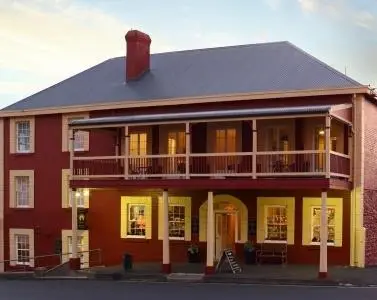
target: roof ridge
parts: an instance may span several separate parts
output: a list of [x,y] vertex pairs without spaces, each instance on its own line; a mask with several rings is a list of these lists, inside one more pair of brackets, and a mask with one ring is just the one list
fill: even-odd
[[317,58],[312,55],[301,48],[292,43],[288,41],[287,42],[288,44],[295,49],[311,59],[313,61],[321,65],[330,71],[337,75],[339,75],[344,79],[353,84],[359,85],[363,85],[359,82],[344,74],[338,70]]
[[150,54],[152,55],[158,55],[176,53],[196,52],[208,51],[215,50],[228,49],[244,47],[257,46],[262,46],[274,44],[279,44],[290,43],[287,41],[275,41],[271,42],[258,43],[244,44],[233,45],[223,46],[218,46],[203,48],[189,49],[179,50],[164,52],[156,52]]

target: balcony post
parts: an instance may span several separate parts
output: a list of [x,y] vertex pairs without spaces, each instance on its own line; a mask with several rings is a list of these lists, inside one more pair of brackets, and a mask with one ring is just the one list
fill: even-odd
[[252,160],[252,178],[255,179],[256,179],[257,171],[257,123],[256,119],[253,119],[252,122],[252,153],[253,151]]
[[129,169],[129,128],[127,124],[125,127],[125,141],[124,158],[124,178],[127,179],[128,179]]
[[[77,244],[78,237],[77,226],[77,208],[76,189],[69,188],[69,194],[71,201],[71,214],[72,248],[72,255],[69,262],[70,268],[75,270],[80,269],[80,258],[78,257]],[[70,159],[70,174],[69,179],[72,180],[74,173],[73,168],[74,154],[75,130],[69,130],[69,139],[70,145],[69,143]]]
[[326,278],[327,276],[327,264],[328,266],[327,257],[327,251],[328,231],[328,227],[327,206],[327,192],[328,191],[324,190],[321,195],[321,206],[320,227],[320,257],[319,274],[319,278]]
[[190,158],[191,146],[191,142],[190,123],[188,122],[186,122],[185,127],[185,139],[186,147],[185,152],[186,156],[185,163],[185,167],[186,179],[189,179],[190,177]]
[[168,191],[164,189],[162,198],[163,204],[162,202],[163,210],[163,258],[162,269],[163,273],[165,273],[169,274],[171,271],[170,257],[169,232],[169,210]]
[[328,115],[326,115],[326,119],[325,124],[326,122],[325,131],[325,155],[325,164],[326,170],[325,168],[326,174],[326,178],[330,178],[331,168],[330,164],[331,158],[330,154],[331,136],[331,117],[328,113]]
[[211,274],[215,272],[214,267],[214,246],[215,240],[214,233],[214,215],[213,196],[213,192],[209,190],[208,194],[207,209],[207,253],[205,273],[207,274]]

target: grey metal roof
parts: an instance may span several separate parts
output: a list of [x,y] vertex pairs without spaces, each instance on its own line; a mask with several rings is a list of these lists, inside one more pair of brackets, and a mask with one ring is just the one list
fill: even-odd
[[324,114],[330,111],[332,105],[319,105],[315,106],[306,106],[284,107],[264,108],[246,109],[224,110],[201,111],[193,112],[175,113],[157,114],[135,115],[123,116],[105,117],[85,119],[73,120],[68,124],[72,127],[80,127],[96,125],[127,124],[150,123],[167,122],[188,120],[186,121],[205,120],[216,119],[253,117],[268,116],[292,115],[303,114]]
[[151,59],[151,70],[137,81],[125,83],[124,79],[125,57],[119,57],[107,60],[66,80],[2,109],[6,111],[77,105],[82,105],[128,101],[167,99],[172,98],[258,92],[289,91],[309,89],[319,89],[353,87],[361,87],[361,84],[330,67],[288,42],[277,42],[273,43],[256,44],[152,54]]

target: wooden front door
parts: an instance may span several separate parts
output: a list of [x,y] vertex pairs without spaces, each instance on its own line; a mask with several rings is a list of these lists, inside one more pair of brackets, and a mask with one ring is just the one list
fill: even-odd
[[232,213],[221,213],[215,213],[215,260],[219,260],[224,249],[234,249],[235,239],[235,228],[236,214]]

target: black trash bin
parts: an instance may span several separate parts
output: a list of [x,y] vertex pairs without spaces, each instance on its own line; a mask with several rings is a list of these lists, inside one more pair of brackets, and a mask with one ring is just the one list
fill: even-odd
[[132,256],[130,254],[126,253],[125,253],[123,257],[123,265],[124,271],[132,270],[133,265],[132,264]]

